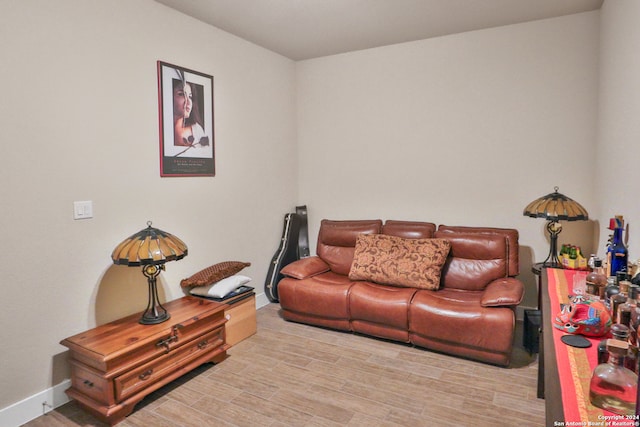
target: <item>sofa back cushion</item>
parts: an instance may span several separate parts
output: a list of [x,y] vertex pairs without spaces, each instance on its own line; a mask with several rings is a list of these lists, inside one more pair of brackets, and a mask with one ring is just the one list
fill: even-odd
[[360,234],[377,234],[381,232],[382,228],[382,220],[358,220],[348,221],[326,220],[321,221],[316,251],[318,256],[329,265],[332,271],[338,274],[348,275],[352,264],[356,243],[357,236]]
[[451,245],[451,250],[443,268],[441,281],[443,288],[467,290],[482,290],[493,280],[509,276],[508,265],[508,241],[506,236],[492,233],[484,234],[479,233],[445,232],[438,230],[435,234],[436,238],[446,239]]
[[421,239],[433,237],[436,230],[436,225],[428,222],[406,221],[387,220],[382,227],[382,234],[406,238]]
[[387,285],[433,290],[437,290],[440,285],[441,271],[450,249],[450,244],[447,240],[431,238],[426,239],[406,238],[381,234],[360,234],[357,239],[354,257],[349,274],[349,279],[358,281],[362,280]]
[[506,238],[507,248],[508,276],[514,277],[519,274],[519,232],[515,229],[483,227],[455,226],[439,225],[438,230],[439,236],[444,238],[446,233],[462,233],[469,234],[492,235],[504,236]]

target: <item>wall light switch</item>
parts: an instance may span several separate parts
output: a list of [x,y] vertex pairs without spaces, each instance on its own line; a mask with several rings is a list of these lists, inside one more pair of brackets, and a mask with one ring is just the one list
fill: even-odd
[[74,201],[74,220],[93,218],[93,208],[92,201]]

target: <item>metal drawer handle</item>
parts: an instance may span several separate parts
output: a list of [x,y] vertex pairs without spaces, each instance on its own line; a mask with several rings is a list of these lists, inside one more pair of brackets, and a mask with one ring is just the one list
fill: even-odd
[[198,344],[198,348],[201,349],[205,348],[208,344],[208,340],[204,340]]
[[172,342],[176,342],[178,341],[178,337],[176,335],[172,335],[167,338],[159,341],[156,343],[156,347],[164,347],[165,351],[167,354],[170,350],[170,345]]
[[146,380],[152,375],[153,371],[153,369],[150,369],[146,371],[139,375],[139,379],[144,381],[145,380]]
[[94,385],[94,383],[88,380],[86,380],[82,383],[86,386],[89,387],[93,387]]
[[161,340],[156,343],[156,347],[164,347],[165,349],[165,353],[168,353],[170,350],[170,345],[172,342],[176,342],[179,340],[178,333],[179,329],[185,327],[181,324],[177,324],[172,327],[172,333],[168,338]]

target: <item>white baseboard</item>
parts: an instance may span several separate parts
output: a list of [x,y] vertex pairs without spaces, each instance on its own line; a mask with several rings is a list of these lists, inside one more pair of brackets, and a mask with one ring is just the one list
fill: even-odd
[[265,293],[261,293],[256,295],[256,309],[258,309],[265,306],[269,304],[270,302],[268,298]]
[[67,379],[57,385],[43,391],[5,408],[0,410],[0,426],[13,427],[17,427],[45,414],[69,401],[69,399],[64,392],[70,385],[70,380]]

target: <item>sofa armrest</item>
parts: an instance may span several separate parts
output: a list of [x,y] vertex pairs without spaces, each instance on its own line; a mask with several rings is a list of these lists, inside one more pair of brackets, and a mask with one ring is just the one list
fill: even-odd
[[524,285],[517,279],[509,277],[497,279],[489,283],[485,289],[480,302],[483,307],[516,306],[522,301],[524,293]]
[[285,266],[285,267],[279,272],[285,276],[297,279],[304,279],[310,277],[329,271],[330,269],[329,265],[316,255],[311,257],[305,258],[293,262]]

